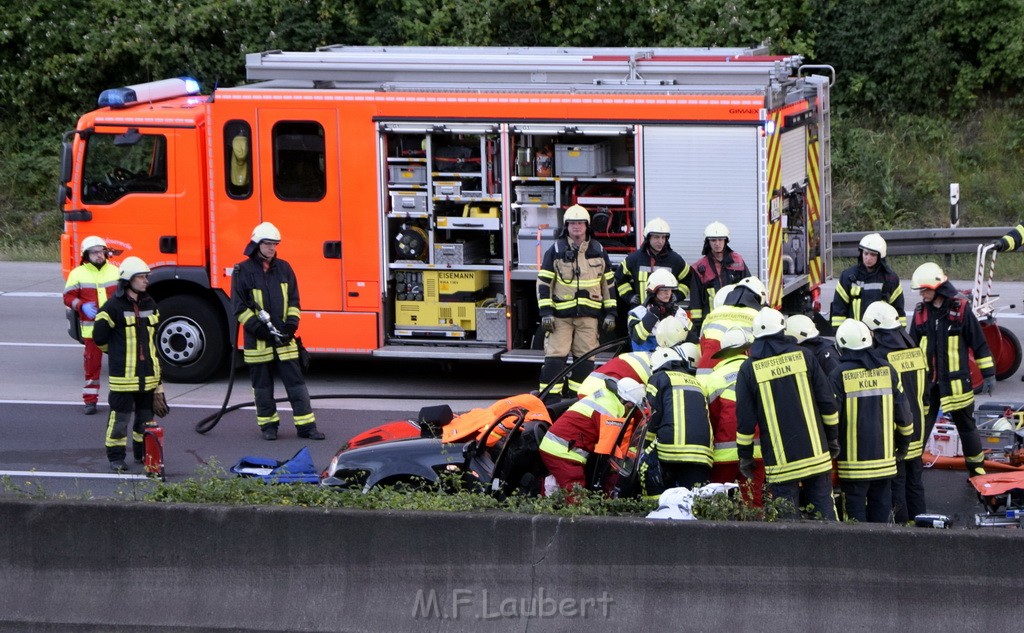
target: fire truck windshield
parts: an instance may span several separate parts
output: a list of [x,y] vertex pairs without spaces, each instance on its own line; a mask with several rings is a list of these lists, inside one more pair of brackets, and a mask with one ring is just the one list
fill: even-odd
[[82,181],[82,202],[89,204],[109,204],[127,195],[135,193],[164,193],[167,189],[167,141],[163,135],[134,133],[131,144],[127,144],[122,140],[126,135],[103,133],[93,133],[87,139]]

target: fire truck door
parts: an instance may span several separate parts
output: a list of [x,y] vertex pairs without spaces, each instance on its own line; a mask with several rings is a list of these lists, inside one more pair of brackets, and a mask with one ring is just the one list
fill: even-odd
[[333,109],[301,110],[260,109],[256,114],[260,144],[259,169],[261,220],[274,223],[283,234],[278,256],[290,262],[297,276],[303,310],[341,311],[342,307],[341,224],[339,182],[339,161],[337,135],[337,114]]

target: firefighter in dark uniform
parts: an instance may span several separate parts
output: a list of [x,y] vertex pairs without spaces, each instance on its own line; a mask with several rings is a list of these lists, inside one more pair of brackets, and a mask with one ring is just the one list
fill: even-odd
[[939,410],[949,415],[957,428],[962,445],[969,477],[985,474],[983,450],[974,419],[974,392],[970,374],[968,350],[972,350],[975,362],[984,379],[982,392],[991,395],[995,385],[995,367],[986,339],[967,299],[960,295],[937,264],[929,262],[918,267],[913,274],[912,288],[919,291],[922,299],[916,308],[909,332],[916,345],[924,350],[928,366],[928,408],[926,418],[925,437],[930,437]]
[[824,520],[837,521],[832,492],[832,458],[839,454],[837,406],[827,379],[811,352],[798,346],[785,333],[785,319],[779,311],[765,307],[753,322],[754,341],[748,358],[739,369],[736,382],[737,448],[741,472],[748,480],[754,477],[754,430],[758,428],[768,492],[774,497],[788,499],[798,508],[801,494]]
[[[538,304],[542,327],[545,332],[544,349],[545,359],[540,378],[540,390],[544,389],[565,366],[570,352],[576,360],[599,345],[598,325],[609,333],[616,328],[616,295],[613,284],[614,274],[607,254],[600,242],[592,238],[589,212],[581,205],[574,205],[565,211],[563,232],[545,254],[537,279]],[[593,370],[594,364],[592,360],[574,363],[568,382],[568,393],[563,393],[563,384],[551,385],[549,395],[556,397],[574,397],[583,381]]]
[[1018,224],[1001,238],[993,242],[992,245],[997,252],[1013,251],[1024,245],[1024,224]]
[[839,405],[839,420],[840,452],[837,458],[839,479],[843,497],[843,507],[846,518],[862,522],[888,523],[892,512],[891,482],[897,472],[897,463],[905,458],[912,432],[912,426],[906,398],[900,386],[899,375],[880,353],[872,349],[872,334],[862,321],[847,319],[837,328],[836,339],[841,355],[841,363],[830,375],[830,381]]
[[741,255],[729,248],[730,232],[726,225],[716,221],[705,227],[702,257],[692,266],[692,294],[690,302],[690,317],[694,322],[695,326],[691,333],[691,340],[695,342],[694,332],[699,333],[703,320],[713,308],[715,295],[724,286],[738,283],[742,279],[752,276]]
[[892,503],[894,519],[898,523],[906,523],[918,515],[927,512],[923,476],[922,456],[925,438],[924,431],[925,426],[927,361],[923,350],[917,347],[901,325],[896,310],[889,304],[879,301],[870,305],[865,309],[863,320],[873,334],[873,345],[888,361],[899,374],[901,386],[906,396],[911,418],[912,431],[906,455],[903,460],[897,462],[897,475],[892,481]]
[[830,375],[839,363],[834,341],[821,337],[812,319],[802,314],[787,316],[786,334],[794,338],[799,346],[811,350],[826,375]]
[[836,329],[846,318],[861,319],[864,311],[871,303],[881,300],[892,305],[901,317],[901,322],[906,325],[903,293],[899,278],[886,261],[887,246],[885,240],[876,232],[863,237],[859,243],[858,263],[842,272],[837,283],[831,307],[831,326]]
[[298,361],[299,353],[295,337],[301,314],[297,281],[290,265],[275,255],[282,235],[272,223],[264,222],[254,228],[251,239],[244,252],[248,258],[235,266],[232,279],[233,313],[244,331],[244,359],[248,366],[255,397],[257,420],[264,440],[276,440],[280,420],[274,400],[274,378],[278,375],[284,384],[292,410],[298,438],[322,440],[326,437],[317,428],[308,392]]
[[648,277],[657,270],[667,270],[676,281],[679,301],[689,298],[691,269],[680,254],[674,251],[669,244],[670,228],[667,222],[661,218],[654,218],[648,222],[643,231],[644,241],[639,249],[628,255],[615,271],[615,284],[620,301],[628,310],[643,305],[647,302]]
[[161,380],[161,370],[156,351],[156,330],[159,319],[156,303],[147,293],[149,268],[139,257],[130,256],[125,259],[119,269],[118,287],[113,296],[104,303],[95,317],[93,338],[98,347],[108,355],[109,405],[110,409],[105,436],[106,454],[112,470],[119,472],[126,470],[127,437],[129,422],[134,414],[132,425],[132,442],[135,461],[141,463],[144,457],[143,433],[146,425],[153,423],[153,398]]

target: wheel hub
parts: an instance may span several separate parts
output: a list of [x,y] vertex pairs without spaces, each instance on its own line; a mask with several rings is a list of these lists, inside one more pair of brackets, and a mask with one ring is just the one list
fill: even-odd
[[184,317],[178,317],[166,323],[159,334],[159,349],[162,356],[170,362],[180,365],[187,365],[197,360],[202,354],[204,347],[204,339],[202,330],[196,322]]

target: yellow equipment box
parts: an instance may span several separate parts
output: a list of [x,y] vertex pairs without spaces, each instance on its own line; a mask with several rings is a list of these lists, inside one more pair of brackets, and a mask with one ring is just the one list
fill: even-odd
[[470,302],[444,303],[429,301],[395,301],[396,327],[459,328],[465,331],[476,331],[476,303]]
[[443,302],[447,303],[476,301],[482,298],[482,294],[489,284],[489,271],[437,270],[429,270],[423,272],[424,298],[425,302]]

